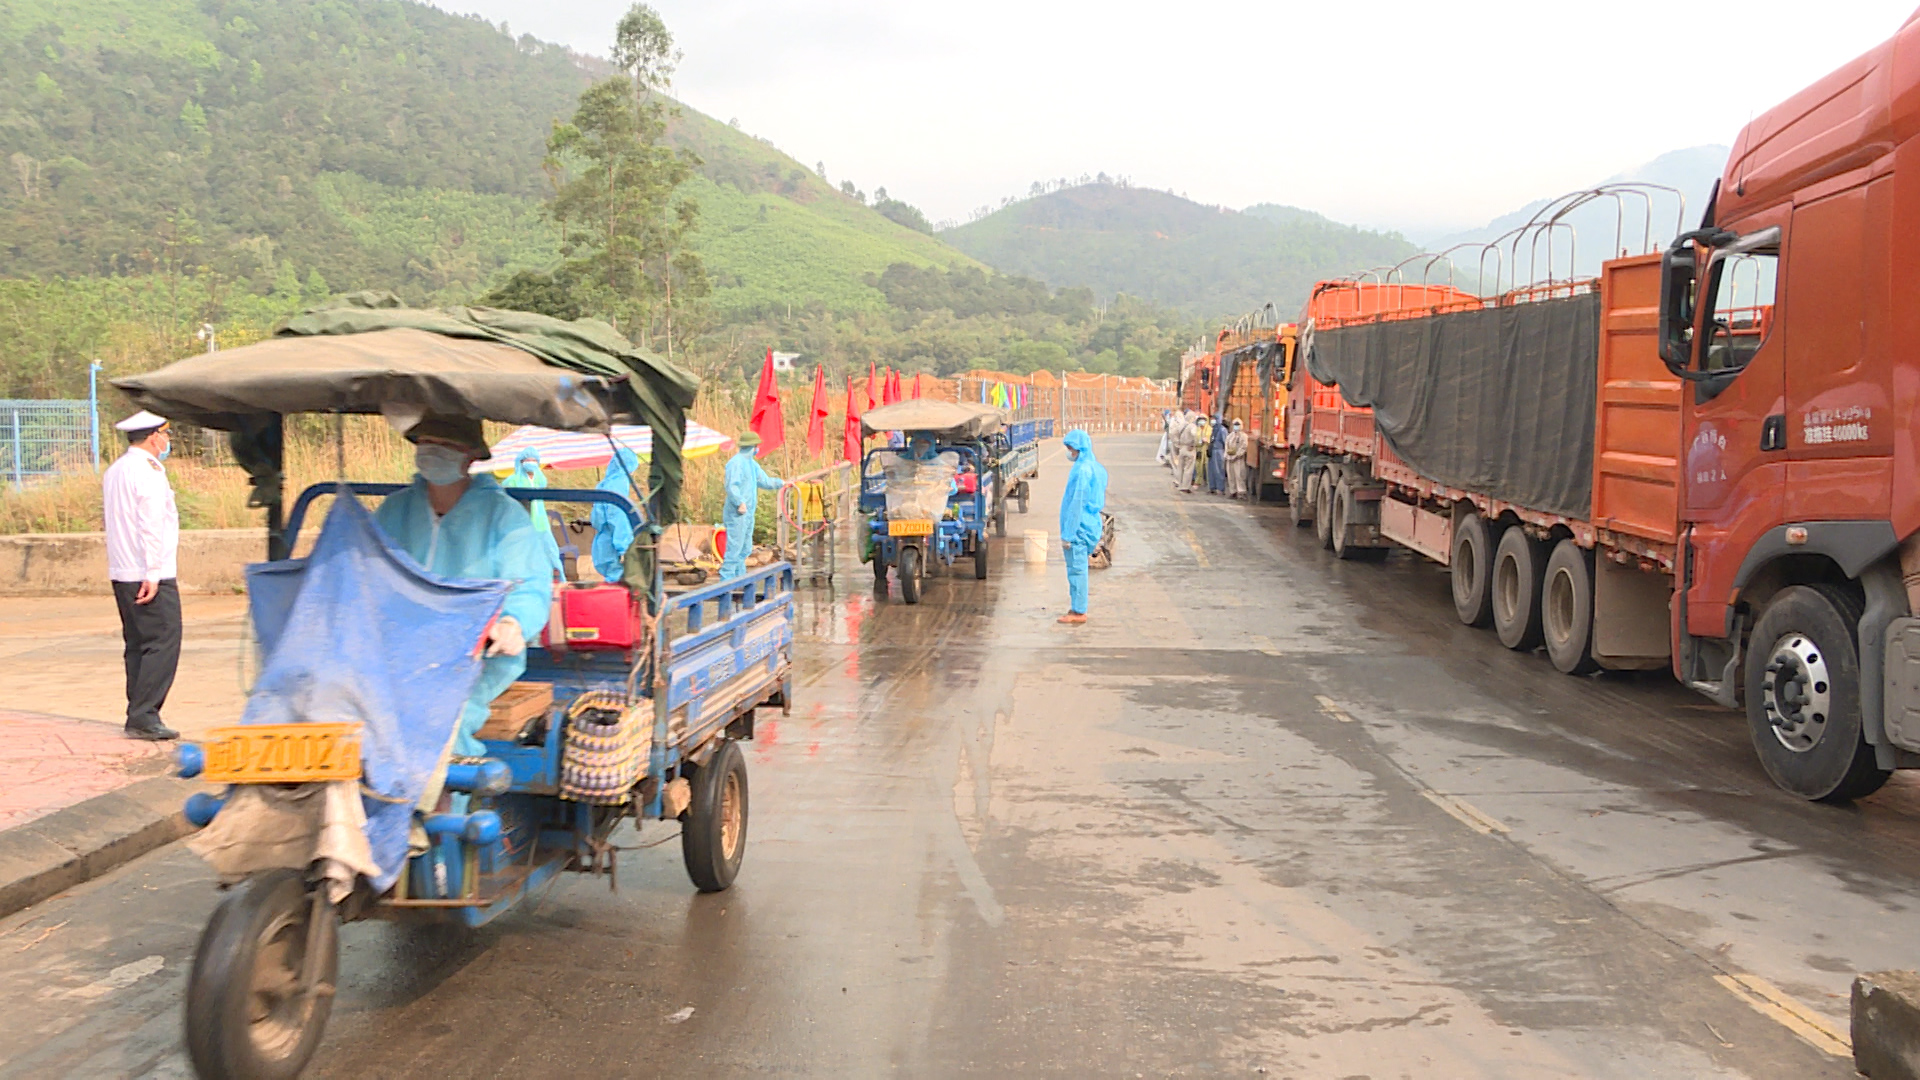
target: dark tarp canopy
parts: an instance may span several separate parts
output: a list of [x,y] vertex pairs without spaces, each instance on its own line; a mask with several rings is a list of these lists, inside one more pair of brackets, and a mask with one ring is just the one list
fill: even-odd
[[927,432],[939,439],[954,441],[978,439],[998,433],[1005,423],[1001,410],[989,405],[928,399],[913,399],[871,409],[862,416],[862,424],[868,434],[888,431]]
[[280,416],[290,412],[369,413],[421,410],[565,430],[606,431],[613,423],[638,423],[652,428],[654,445],[650,468],[652,520],[664,524],[675,520],[682,483],[685,417],[699,386],[695,376],[627,341],[608,324],[594,320],[565,321],[535,314],[484,308],[416,309],[404,307],[389,293],[360,293],[291,320],[271,341],[190,357],[150,373],[113,381],[135,404],[169,418],[229,432],[233,451],[255,484],[251,506],[278,507],[282,501]]
[[1595,429],[1599,296],[1592,293],[1567,298],[1317,331],[1308,352],[1309,371],[1322,383],[1337,384],[1348,403],[1374,408],[1375,424],[1395,454],[1418,472],[1448,486],[1478,492],[1534,510],[1583,519],[1590,516]]

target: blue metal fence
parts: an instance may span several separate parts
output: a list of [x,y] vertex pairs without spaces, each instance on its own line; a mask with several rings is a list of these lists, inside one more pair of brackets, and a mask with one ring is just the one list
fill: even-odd
[[68,471],[97,469],[99,464],[97,410],[89,400],[0,399],[0,475],[16,486]]

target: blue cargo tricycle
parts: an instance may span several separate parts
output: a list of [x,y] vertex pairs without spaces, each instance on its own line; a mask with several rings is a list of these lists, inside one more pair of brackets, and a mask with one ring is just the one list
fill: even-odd
[[904,602],[918,604],[925,576],[934,563],[949,567],[959,558],[971,558],[976,580],[987,578],[989,551],[987,528],[997,519],[1004,534],[1004,486],[995,464],[1005,440],[1003,412],[988,405],[915,399],[872,409],[861,420],[867,434],[899,432],[906,447],[871,450],[864,456],[859,508],[869,518],[868,555],[874,567],[876,591],[885,592],[889,567],[897,572]]
[[[628,517],[637,538],[621,585],[557,585],[553,616],[541,640],[528,642],[526,673],[495,701],[475,759],[450,758],[454,718],[480,667],[474,635],[497,613],[508,583],[435,579],[387,542],[360,502],[391,496],[401,485],[341,482],[307,489],[280,527],[281,416],[297,412],[377,413],[400,406],[566,430],[604,432],[615,422],[678,427],[695,385],[690,376],[591,325],[479,309],[468,318],[513,316],[509,330],[380,328],[377,319],[421,314],[400,309],[358,324],[192,358],[117,384],[141,405],[173,418],[227,430],[268,514],[269,561],[249,568],[250,605],[263,663],[244,722],[179,749],[180,773],[217,784],[189,800],[187,817],[228,842],[213,863],[227,889],[199,942],[187,991],[186,1043],[201,1077],[286,1078],[300,1073],[316,1050],[334,998],[340,922],[371,918],[483,926],[565,871],[614,875],[619,824],[677,819],[686,871],[700,892],[726,890],[743,863],[748,815],[747,775],[738,741],[752,738],[756,709],[790,706],[794,572],[783,562],[691,592],[667,594],[651,549],[679,480],[678,446],[655,440],[655,494],[650,503],[605,490],[505,489],[520,500],[609,504]],[[311,554],[291,560],[308,507],[322,494],[335,499]],[[409,711],[405,704],[443,678],[455,681],[455,713]],[[234,835],[238,823],[259,821],[272,835]]]

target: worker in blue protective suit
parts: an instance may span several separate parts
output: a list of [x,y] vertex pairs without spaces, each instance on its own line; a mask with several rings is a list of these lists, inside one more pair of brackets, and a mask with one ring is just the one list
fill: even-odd
[[[513,471],[503,483],[504,488],[545,488],[549,486],[542,465],[538,450],[532,446],[521,450],[516,457]],[[543,539],[543,551],[547,554],[552,572],[564,579],[564,572],[559,545],[553,531],[544,500],[533,500],[523,504],[528,508],[530,520],[537,535]]]
[[1068,431],[1063,441],[1072,463],[1067,478],[1060,511],[1060,534],[1065,556],[1070,597],[1070,611],[1057,621],[1071,626],[1087,622],[1088,593],[1088,559],[1103,535],[1101,515],[1104,508],[1108,483],[1107,472],[1094,456],[1090,437],[1083,429]]
[[[924,435],[914,435],[906,444],[903,459],[919,463],[938,463],[942,457],[932,437]],[[958,480],[949,479],[949,497],[958,492]]]
[[489,475],[470,476],[469,466],[490,456],[479,420],[428,414],[406,433],[414,445],[417,474],[410,485],[385,499],[373,518],[390,538],[431,574],[454,579],[504,580],[511,583],[501,614],[487,630],[483,670],[459,717],[454,747],[455,755],[474,758],[486,752],[475,734],[486,721],[492,701],[526,670],[526,644],[536,639],[548,620],[553,589],[548,560],[526,510]]
[[[609,584],[621,581],[625,555],[634,538],[631,522],[624,510],[613,505],[597,502],[592,505],[589,518],[594,531],[591,553],[594,568]],[[626,447],[615,445],[614,453],[596,489],[620,495],[632,502],[638,502],[637,492],[641,489],[638,479],[639,459],[637,454]]]
[[737,439],[738,450],[725,466],[723,524],[727,539],[725,556],[720,572],[721,581],[744,575],[746,560],[752,549],[759,490],[778,490],[784,482],[767,474],[757,460],[761,437],[750,431]]

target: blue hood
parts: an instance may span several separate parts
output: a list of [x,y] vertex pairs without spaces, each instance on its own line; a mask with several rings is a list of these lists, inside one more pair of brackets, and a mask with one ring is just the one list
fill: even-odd
[[1082,429],[1073,429],[1066,433],[1063,442],[1065,446],[1083,455],[1091,455],[1092,449],[1090,436]]

